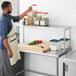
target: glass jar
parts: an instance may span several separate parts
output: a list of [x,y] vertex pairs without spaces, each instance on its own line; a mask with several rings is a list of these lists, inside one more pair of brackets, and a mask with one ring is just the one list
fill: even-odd
[[60,40],[55,39],[51,39],[53,40],[50,40],[50,46],[51,50],[56,50],[54,51],[59,50],[60,50]]
[[60,48],[63,49],[65,48],[66,49],[70,47],[70,39],[68,38],[61,38],[60,41],[60,45],[61,43]]

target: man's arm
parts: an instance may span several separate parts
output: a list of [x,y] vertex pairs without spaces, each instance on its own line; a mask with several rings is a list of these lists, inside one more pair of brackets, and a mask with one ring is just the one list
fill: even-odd
[[8,41],[6,37],[3,41],[3,43],[7,50],[8,56],[10,58],[12,58],[13,54],[11,49],[8,43]]
[[29,7],[28,9],[21,14],[19,16],[19,20],[21,20],[26,14],[32,10],[32,7]]

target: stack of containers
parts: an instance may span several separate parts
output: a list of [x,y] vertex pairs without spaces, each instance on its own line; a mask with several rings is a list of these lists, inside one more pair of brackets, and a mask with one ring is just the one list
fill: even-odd
[[50,46],[51,50],[56,50],[54,51],[61,50],[62,50],[70,48],[70,39],[68,38],[61,38],[59,39],[53,39],[48,42],[50,42]]

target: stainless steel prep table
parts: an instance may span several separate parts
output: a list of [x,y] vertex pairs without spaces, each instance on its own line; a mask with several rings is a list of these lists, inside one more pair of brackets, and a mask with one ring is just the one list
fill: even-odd
[[[66,46],[64,46],[64,50],[62,52],[60,49],[60,52],[50,51],[46,53],[40,53],[28,51],[22,50],[19,52],[24,52],[25,55],[24,60],[25,72],[25,76],[59,76],[59,72],[58,72],[59,70],[58,66],[59,62],[59,57],[65,54],[69,51],[71,50],[71,48],[66,50],[65,51],[65,47]],[[65,26],[61,27],[60,26],[58,27],[59,26],[49,27],[42,27],[36,26],[38,27],[34,26],[25,26],[17,24],[18,27],[20,27],[20,43],[29,42],[36,39],[41,39],[45,41],[55,38],[66,38],[66,36],[68,33],[68,35],[71,41],[71,39],[71,27],[63,27]],[[71,42],[70,40],[70,48],[71,46]],[[66,33],[67,29],[68,30],[67,34]],[[65,39],[64,41],[64,44],[65,45]],[[26,72],[31,72],[29,73]]]
[[[59,57],[61,57],[62,55],[66,54],[68,51],[70,51],[71,49],[68,49],[66,52],[62,51],[60,52],[58,51],[56,52],[56,51],[50,51],[46,53],[38,53],[39,52],[25,51],[25,50],[22,50],[20,52],[24,52],[25,53],[25,57],[24,56],[25,76],[30,76],[29,74],[27,74],[26,72],[33,72],[33,73],[37,73],[37,74],[43,75],[43,76],[59,76],[59,72],[58,71],[59,71]],[[31,75],[31,76],[34,76],[34,75]],[[37,76],[36,74],[35,76]],[[39,76],[39,75],[38,76]]]

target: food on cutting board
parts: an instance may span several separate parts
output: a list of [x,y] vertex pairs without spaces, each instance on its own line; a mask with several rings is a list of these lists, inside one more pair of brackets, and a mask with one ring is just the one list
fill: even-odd
[[38,43],[43,43],[43,41],[41,40],[37,40]]
[[34,45],[39,44],[43,42],[42,40],[35,40],[31,42],[27,45]]
[[47,42],[45,42],[41,40],[35,40],[33,41],[28,44],[23,45],[19,46],[20,50],[29,51],[36,52],[45,53],[49,51],[50,51],[50,44]]

